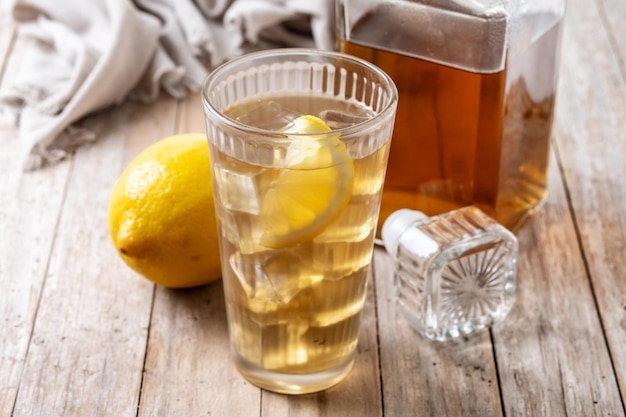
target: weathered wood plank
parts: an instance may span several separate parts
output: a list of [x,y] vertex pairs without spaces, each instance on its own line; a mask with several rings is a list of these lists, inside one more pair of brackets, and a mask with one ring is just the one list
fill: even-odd
[[[556,152],[563,165],[568,197],[564,192],[561,175],[553,159],[551,169],[550,196],[546,205],[520,233],[521,251],[517,313],[494,335],[504,402],[507,416],[566,416],[570,415],[599,416],[624,416],[624,410],[602,330],[602,322],[609,337],[623,337],[623,330],[610,329],[611,319],[624,313],[615,309],[619,304],[600,295],[600,290],[614,288],[611,296],[623,297],[625,287],[616,284],[617,274],[592,274],[593,290],[586,272],[586,263],[604,269],[624,258],[622,253],[589,261],[597,247],[585,244],[590,240],[584,232],[586,226],[602,234],[602,228],[596,228],[624,205],[614,200],[599,205],[598,196],[606,191],[623,195],[623,188],[611,186],[613,172],[606,158],[598,158],[598,152],[614,153],[617,157],[626,153],[608,144],[618,140],[614,129],[599,126],[612,117],[611,110],[605,107],[606,98],[624,93],[606,85],[619,81],[612,69],[616,63],[607,49],[606,34],[595,8],[588,2],[570,1],[564,32],[560,84],[555,128],[556,136]],[[584,259],[581,254],[574,219],[582,232]],[[626,230],[619,223],[614,235],[623,242]],[[571,217],[567,197],[571,198],[575,219]],[[594,297],[594,292],[602,313],[601,324]],[[623,103],[615,108],[624,109]]]
[[139,413],[140,416],[152,417],[161,416],[260,416],[260,391],[239,376],[230,358],[223,292],[221,281],[200,288],[185,290],[170,290],[159,287],[156,292]]
[[626,79],[626,32],[624,29],[624,24],[626,17],[626,2],[619,0],[595,0],[599,9],[600,15],[607,28],[611,42],[611,46],[617,55],[618,61],[622,75]]
[[[612,26],[603,28],[604,21],[595,4],[580,0],[570,0],[568,20],[565,30],[558,111],[556,124],[558,148],[586,262],[620,388],[623,402],[626,397],[626,185],[626,165],[624,161],[626,156],[626,36],[623,25],[626,20],[626,3],[604,0],[606,17]],[[619,42],[610,42],[611,36],[615,36]]]
[[43,287],[46,281],[49,258],[64,197],[64,190],[71,162],[64,162],[52,170],[44,170],[32,173],[22,173],[16,136],[8,131],[0,132],[0,177],[3,183],[1,187],[3,197],[0,201],[0,286],[2,293],[0,297],[0,415],[10,415],[19,389],[24,364],[27,353]]
[[393,262],[383,249],[378,248],[375,255],[375,278],[378,306],[379,335],[384,405],[384,414],[390,416],[498,416],[502,415],[495,365],[488,331],[481,332],[469,338],[444,344],[431,342],[418,335],[399,314],[392,298],[393,276]]
[[[162,101],[153,106],[125,105],[94,117],[84,124],[102,134],[100,140],[93,145],[81,148],[74,157],[62,213],[56,233],[50,262],[15,406],[14,416],[74,416],[95,415],[136,416],[154,286],[136,275],[124,265],[114,249],[109,236],[107,218],[108,198],[114,182],[131,156],[125,155],[127,138],[147,144],[174,126],[173,103]],[[39,189],[40,198],[52,198],[55,192],[45,192]],[[41,201],[36,207],[45,208],[48,203]]]
[[190,93],[189,97],[180,104],[176,128],[179,133],[194,133],[196,132],[205,133],[206,131],[203,108],[201,98],[201,91]]
[[[224,301],[221,281],[200,288],[178,291],[157,288],[153,312],[139,415],[144,416],[251,416],[260,415],[260,390],[240,377],[230,357]],[[198,92],[180,103],[177,132],[205,132],[200,96]]]
[[576,234],[556,163],[552,157],[549,188],[550,194],[544,206],[519,232],[520,247],[518,291],[516,305],[507,320],[496,327],[493,333],[503,400],[506,416],[556,417],[561,416],[621,416],[623,411],[600,321],[579,247]]
[[[0,415],[5,416],[11,415],[20,385],[21,377],[41,294],[46,278],[50,254],[62,205],[71,162],[67,161],[54,168],[31,173],[24,173],[21,168],[22,156],[26,149],[19,141],[17,129],[10,123],[5,121],[0,126],[0,211]],[[5,85],[19,69],[21,54],[15,53],[8,55],[12,48],[12,34],[2,31],[0,68],[6,69],[1,85]],[[21,44],[12,50],[24,50],[25,45]]]

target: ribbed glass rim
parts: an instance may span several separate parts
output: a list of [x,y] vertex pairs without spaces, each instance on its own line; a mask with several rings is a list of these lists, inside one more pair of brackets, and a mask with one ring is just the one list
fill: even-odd
[[222,123],[232,128],[255,135],[277,138],[292,136],[309,136],[310,134],[283,133],[276,131],[259,128],[242,123],[230,118],[214,107],[208,99],[209,89],[221,74],[233,67],[237,67],[241,62],[256,58],[267,58],[276,57],[276,63],[292,60],[296,57],[303,57],[303,61],[316,62],[310,56],[317,56],[321,58],[318,62],[322,63],[329,62],[329,58],[338,59],[348,61],[376,74],[382,81],[389,86],[389,99],[385,106],[371,118],[357,124],[343,128],[335,129],[327,134],[341,133],[341,136],[355,135],[372,125],[377,124],[381,118],[383,119],[395,111],[398,99],[398,90],[390,76],[377,66],[365,60],[342,52],[328,51],[309,48],[278,48],[252,52],[234,58],[216,67],[206,78],[202,84],[202,102],[205,110]]

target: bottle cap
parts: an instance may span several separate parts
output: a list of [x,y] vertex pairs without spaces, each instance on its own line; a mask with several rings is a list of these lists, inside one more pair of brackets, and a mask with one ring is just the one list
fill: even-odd
[[392,213],[385,221],[382,227],[381,233],[383,242],[386,250],[391,256],[396,257],[397,249],[400,238],[404,232],[416,222],[422,220],[428,219],[428,216],[419,211],[408,209],[401,209]]

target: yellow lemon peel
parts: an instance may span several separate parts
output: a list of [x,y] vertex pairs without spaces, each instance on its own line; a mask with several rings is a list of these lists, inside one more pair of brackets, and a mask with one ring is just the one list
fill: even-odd
[[332,131],[322,120],[314,116],[306,115],[295,119],[293,128],[286,133],[292,133],[291,142],[285,157],[285,166],[279,173],[263,197],[261,202],[260,221],[265,229],[260,241],[263,246],[271,248],[284,248],[312,239],[323,232],[326,227],[336,219],[347,204],[352,194],[354,178],[354,164],[348,153],[345,145],[339,138],[339,134],[327,134]]
[[220,259],[214,208],[207,138],[205,134],[195,133],[170,136],[145,149],[127,166],[114,185],[109,201],[109,228],[114,245],[124,262],[137,272],[149,280],[166,287],[176,288],[191,287],[205,284],[221,278]]

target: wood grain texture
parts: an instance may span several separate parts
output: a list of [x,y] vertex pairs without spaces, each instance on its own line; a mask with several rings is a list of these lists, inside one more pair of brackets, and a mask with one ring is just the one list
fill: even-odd
[[597,6],[603,25],[607,32],[611,43],[611,47],[615,52],[620,69],[623,78],[626,78],[626,32],[624,29],[624,20],[626,16],[626,2],[619,0],[596,0],[595,5]]
[[[85,147],[72,159],[69,179],[47,272],[43,291],[14,410],[13,416],[79,416],[104,414],[129,417],[136,413],[143,367],[152,298],[153,285],[138,277],[123,265],[110,240],[107,222],[107,206],[111,188],[124,166],[124,138],[136,134],[149,141],[160,121],[171,125],[174,119],[167,120],[167,102],[160,102],[154,106],[141,108],[128,104],[87,121],[86,126],[100,133],[100,140],[92,146]],[[156,123],[145,123],[140,120],[157,112]],[[37,207],[47,207],[43,201]]]
[[621,416],[623,412],[617,385],[611,370],[611,362],[590,285],[563,189],[560,174],[553,158],[549,185],[550,195],[544,206],[519,232],[520,251],[516,305],[505,322],[495,328],[493,333],[505,413],[509,416],[555,417],[560,416]]
[[[626,37],[623,26],[626,21],[626,5],[622,2],[595,2],[604,5],[604,10],[582,0],[571,0],[565,29],[556,124],[558,154],[563,167],[565,180],[580,237],[585,263],[582,267],[588,268],[594,293],[601,316],[613,363],[623,398],[626,394],[626,188],[623,180],[626,176],[626,79],[624,64],[626,55]],[[603,12],[612,24],[604,27]]]
[[157,289],[151,327],[139,415],[148,417],[159,416],[260,416],[260,390],[239,376],[230,356],[224,301],[221,282],[217,282],[198,289],[180,290]]
[[[11,416],[21,383],[23,369],[31,342],[31,337],[48,271],[48,263],[62,207],[70,165],[69,161],[62,163],[53,169],[29,173],[22,172],[21,157],[27,150],[20,142],[17,131],[5,120],[0,126],[0,185],[1,189],[0,206],[0,416]],[[6,68],[5,77],[11,77],[20,67],[20,55],[12,54],[10,59],[1,61],[0,68]],[[11,50],[10,35],[3,31],[2,42],[2,56]],[[24,48],[23,43],[16,48]]]
[[375,256],[375,279],[378,305],[379,339],[383,395],[385,416],[502,416],[502,410],[498,389],[496,368],[488,332],[481,332],[471,337],[448,343],[434,343],[418,335],[399,314],[392,296],[393,280],[393,261],[382,248],[377,248]]
[[0,176],[2,183],[2,197],[0,201],[0,300],[0,416],[10,415],[21,383],[23,367],[31,340],[31,334],[39,307],[39,303],[48,272],[48,263],[64,196],[65,186],[70,166],[68,162],[63,163],[54,170],[46,170],[34,173],[22,173],[21,162],[15,152],[17,137],[4,131],[0,135]]

